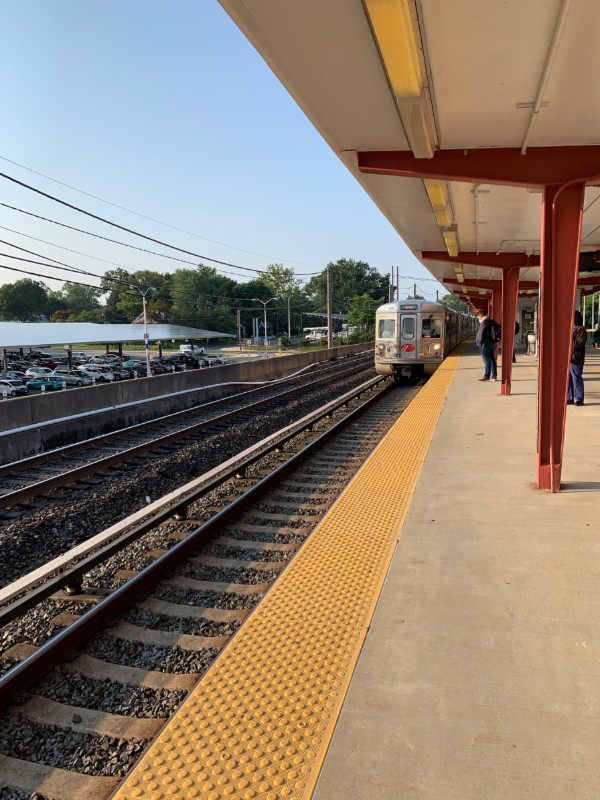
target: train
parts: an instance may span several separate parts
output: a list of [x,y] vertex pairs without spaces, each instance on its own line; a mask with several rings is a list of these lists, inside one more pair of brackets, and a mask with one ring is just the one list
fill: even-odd
[[376,310],[375,351],[375,369],[378,374],[400,378],[416,378],[431,375],[447,355],[462,341],[475,333],[477,326],[476,318],[450,309],[438,303],[416,298],[385,303]]

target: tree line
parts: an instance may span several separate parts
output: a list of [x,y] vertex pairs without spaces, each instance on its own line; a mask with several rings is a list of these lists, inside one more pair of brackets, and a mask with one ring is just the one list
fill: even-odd
[[[238,308],[245,336],[252,332],[252,317],[259,317],[262,323],[263,307],[254,300],[277,299],[268,306],[268,324],[272,331],[279,334],[287,332],[289,302],[293,332],[323,324],[323,320],[310,313],[326,313],[327,281],[325,269],[304,284],[296,276],[294,270],[281,264],[270,264],[259,278],[243,283],[219,274],[215,268],[200,264],[196,269],[179,269],[170,273],[147,270],[127,271],[121,268],[108,270],[102,278],[100,288],[66,282],[60,290],[50,290],[42,281],[26,278],[0,287],[0,320],[28,322],[44,316],[55,322],[131,323],[142,314],[142,292],[153,286],[147,293],[147,314],[150,322],[181,325],[236,334]],[[375,308],[388,299],[389,274],[383,276],[366,262],[344,258],[328,265],[331,269],[333,313],[348,314],[348,323],[366,329],[373,326]]]

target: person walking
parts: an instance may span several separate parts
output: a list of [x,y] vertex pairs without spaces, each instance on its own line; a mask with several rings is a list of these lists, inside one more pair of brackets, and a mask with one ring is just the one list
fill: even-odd
[[493,327],[499,328],[498,324],[482,311],[478,313],[479,326],[476,337],[476,343],[478,347],[484,363],[484,376],[478,381],[497,381],[497,367],[495,353],[497,343],[496,338],[493,334]]
[[583,325],[583,320],[582,315],[577,309],[574,313],[574,324],[572,330],[572,341],[567,404],[573,404],[581,407],[584,403],[584,393],[583,370],[585,358],[585,350],[587,339],[587,331]]

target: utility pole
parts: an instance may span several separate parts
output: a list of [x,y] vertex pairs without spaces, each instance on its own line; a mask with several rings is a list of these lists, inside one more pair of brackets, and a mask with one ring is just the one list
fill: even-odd
[[236,312],[237,322],[238,344],[239,350],[242,350],[241,329],[241,312],[238,308]]
[[413,286],[413,298],[416,299],[416,283],[414,283]]
[[439,290],[436,290],[436,302],[439,302]]
[[288,338],[291,338],[291,321],[290,302],[290,298],[288,295]]
[[331,268],[328,264],[327,269],[327,316],[328,332],[327,334],[328,348],[331,349],[333,345],[332,326],[332,305],[331,282]]
[[392,266],[392,271],[390,277],[390,281],[388,289],[388,302],[392,302],[394,298],[393,272],[393,268]]

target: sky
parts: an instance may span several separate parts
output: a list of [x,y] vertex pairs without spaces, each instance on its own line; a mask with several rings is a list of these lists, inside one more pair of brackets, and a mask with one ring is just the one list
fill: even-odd
[[[194,253],[180,258],[217,267],[219,272],[242,282],[253,278],[270,263],[282,263],[305,280],[339,258],[364,260],[384,275],[399,265],[401,294],[412,292],[414,280],[421,294],[432,297],[440,286],[414,257],[377,208],[311,124],[216,0],[4,0],[0,79],[3,101],[0,122],[0,173],[103,218]],[[42,261],[55,260],[99,275],[116,266],[170,272],[186,264],[112,244],[27,215],[23,211],[166,254],[178,254],[115,229],[0,177],[0,202],[19,208],[21,212],[0,206],[0,285],[28,276],[6,269],[10,266],[55,278],[78,277],[53,268],[10,259],[11,254]],[[31,275],[55,290],[62,282]],[[236,267],[213,265],[208,258],[224,261]],[[83,280],[98,286],[99,279],[87,276]],[[43,256],[23,254],[15,245]]]

